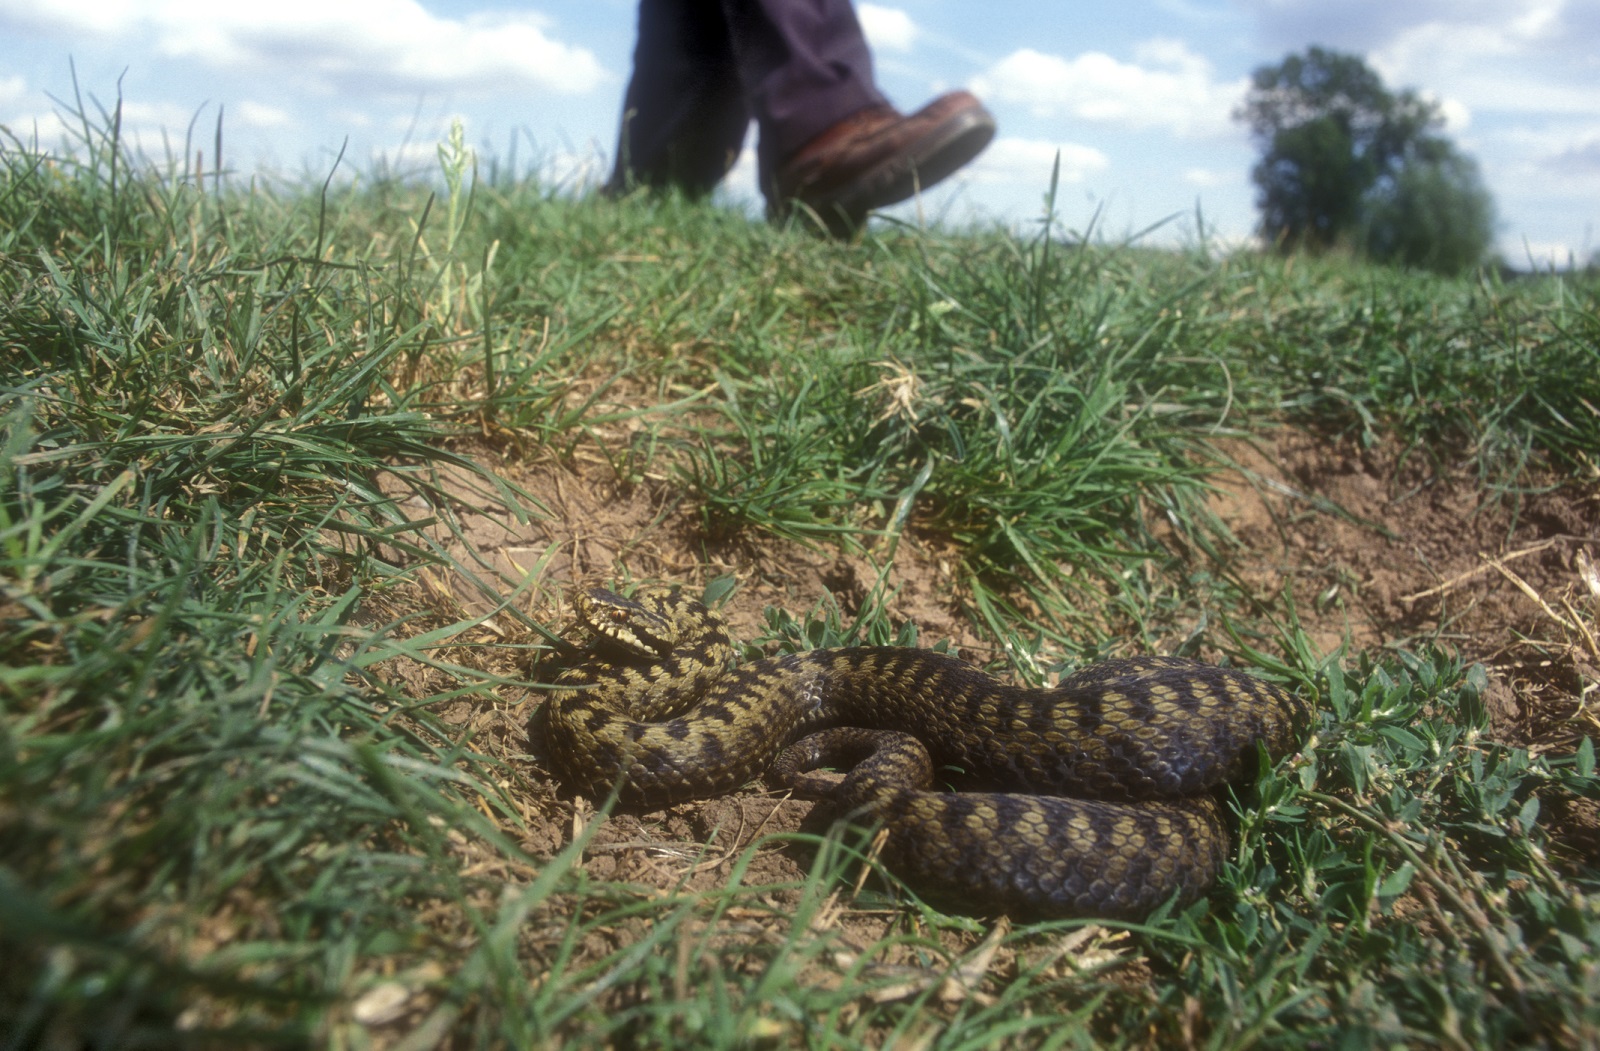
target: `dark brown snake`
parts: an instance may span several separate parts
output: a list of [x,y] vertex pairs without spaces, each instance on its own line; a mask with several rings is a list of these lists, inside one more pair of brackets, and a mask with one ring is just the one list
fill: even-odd
[[[573,787],[603,796],[618,785],[625,804],[654,806],[729,793],[763,774],[804,796],[832,795],[841,808],[887,829],[884,861],[918,891],[966,909],[1031,916],[1140,917],[1175,895],[1185,904],[1207,892],[1228,853],[1228,838],[1212,790],[1252,774],[1262,745],[1274,761],[1297,748],[1308,722],[1308,710],[1292,693],[1244,673],[1177,658],[1133,656],[1082,668],[1050,689],[1006,684],[952,656],[913,648],[861,647],[815,650],[729,667],[735,650],[722,618],[675,589],[651,588],[629,599],[599,588],[575,593],[580,622],[593,637],[583,660],[562,673],[547,705],[551,754],[559,777]],[[823,762],[855,762],[842,784],[804,773]],[[977,791],[930,791],[936,769],[940,778]]]

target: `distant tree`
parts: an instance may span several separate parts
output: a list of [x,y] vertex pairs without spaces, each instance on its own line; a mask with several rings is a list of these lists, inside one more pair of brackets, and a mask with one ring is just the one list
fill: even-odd
[[[1438,133],[1444,122],[1438,106],[1409,89],[1393,94],[1361,58],[1313,46],[1303,55],[1290,55],[1280,64],[1255,70],[1250,91],[1235,117],[1247,124],[1263,155],[1253,171],[1261,214],[1260,233],[1285,249],[1324,250],[1339,244],[1365,250],[1373,258],[1452,272],[1481,261],[1492,238],[1493,206],[1474,164]],[[1454,214],[1470,221],[1458,224],[1449,221]]]
[[1364,216],[1364,248],[1371,259],[1449,274],[1462,272],[1482,262],[1493,239],[1494,212],[1490,195],[1484,187],[1475,161],[1446,146],[1438,156],[1419,156],[1409,159],[1390,180],[1383,181],[1368,194]]

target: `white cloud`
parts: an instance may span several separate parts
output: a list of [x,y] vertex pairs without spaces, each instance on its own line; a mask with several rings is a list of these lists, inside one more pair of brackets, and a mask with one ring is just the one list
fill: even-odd
[[437,174],[440,162],[438,150],[440,144],[435,141],[410,140],[384,149],[377,154],[383,168],[391,171],[409,174],[428,173]]
[[1235,176],[1227,173],[1223,173],[1204,168],[1190,168],[1185,171],[1182,177],[1185,182],[1201,188],[1209,188],[1235,181]]
[[[1536,239],[1550,239],[1569,229],[1594,229],[1600,219],[1595,204],[1600,201],[1600,123],[1535,129],[1512,128],[1485,137],[1484,147],[1477,152],[1486,182],[1494,192],[1501,215],[1513,219],[1507,230],[1507,243],[1525,234]],[[1539,216],[1537,224],[1524,217]]]
[[1033,187],[1047,187],[1058,151],[1060,156],[1060,182],[1065,183],[1078,183],[1110,166],[1108,157],[1098,149],[1078,144],[1001,136],[966,170],[973,180],[979,182],[1018,182]]
[[1025,105],[1040,117],[1067,115],[1095,123],[1115,124],[1127,128],[1161,127],[1185,136],[1224,135],[1231,127],[1231,113],[1247,86],[1244,80],[1226,84],[1215,82],[1210,62],[1177,40],[1149,40],[1137,49],[1138,64],[1125,63],[1101,52],[1089,52],[1070,59],[1025,48],[1012,52],[974,80],[974,90],[997,101]]
[[9,77],[0,78],[0,105],[9,106],[19,102],[27,93],[26,82],[21,75]]
[[1424,25],[1495,26],[1507,31],[1536,32],[1556,19],[1567,0],[1344,0],[1336,5],[1323,0],[1233,0],[1233,4],[1256,17],[1267,45],[1300,51],[1313,42],[1342,51],[1372,52],[1384,48],[1398,36]]
[[1544,159],[1544,164],[1552,170],[1575,173],[1590,176],[1600,176],[1600,135],[1567,145],[1557,153]]
[[120,102],[122,129],[145,127],[159,131],[164,128],[184,128],[197,118],[198,111],[169,102],[149,102],[132,99],[125,99]]
[[1479,111],[1498,110],[1526,112],[1547,108],[1570,112],[1600,108],[1600,95],[1594,91],[1594,49],[1600,42],[1600,5],[1591,0],[1352,0],[1336,5],[1320,0],[1234,0],[1256,12],[1263,35],[1300,52],[1309,40],[1340,50],[1360,52],[1391,89],[1414,88],[1437,93]]
[[1566,209],[1569,224],[1587,223],[1592,227],[1596,219],[1594,202],[1600,201],[1600,137],[1593,136],[1586,138],[1576,136],[1556,148],[1534,154],[1509,167],[1501,184],[1512,183],[1520,188],[1515,192],[1519,198],[1566,199],[1571,202]]
[[[214,128],[215,111],[193,108],[169,101],[152,102],[140,99],[121,99],[119,135],[129,146],[155,160],[184,152],[186,136],[206,141],[208,150]],[[83,130],[78,119],[64,117],[62,109],[58,107],[49,111],[7,115],[0,113],[0,118],[18,138],[30,141],[35,137],[46,146],[63,136],[74,143],[81,139]],[[0,78],[0,105],[8,106],[19,103],[32,107],[43,100],[27,89],[23,77]],[[93,120],[100,113],[91,97],[85,99],[85,107]],[[118,100],[101,100],[108,114],[118,107]]]
[[438,17],[413,0],[278,0],[266,4],[218,3],[208,0],[58,0],[43,6],[29,0],[0,0],[0,24],[13,23],[61,36],[141,34],[161,54],[198,61],[219,68],[273,73],[315,82],[325,91],[347,88],[407,93],[444,87],[493,90],[527,86],[567,94],[587,93],[605,82],[607,74],[591,51],[560,42],[550,35],[548,18],[529,12],[472,15],[462,19]]
[[873,49],[905,52],[911,49],[919,33],[919,29],[905,10],[861,2],[855,11],[868,42]]
[[1429,92],[1423,92],[1421,97],[1437,105],[1444,122],[1444,130],[1453,135],[1458,135],[1470,128],[1472,115],[1470,108],[1464,103],[1454,98],[1440,97]]
[[228,111],[237,115],[239,122],[245,126],[265,129],[269,128],[288,127],[293,123],[289,113],[281,108],[246,100],[235,105]]
[[1453,102],[1475,114],[1490,113],[1584,116],[1600,114],[1600,95],[1591,82],[1578,75],[1568,76],[1553,68],[1539,69],[1536,59],[1518,58],[1506,60],[1496,68],[1486,59],[1479,63],[1458,63],[1454,57],[1438,57],[1427,60],[1436,64],[1432,69],[1422,69],[1414,63],[1410,65],[1411,74],[1398,74],[1380,70],[1389,86],[1424,84],[1442,91],[1447,106]]
[[1556,155],[1600,140],[1600,119],[1591,121],[1519,125],[1500,132],[1493,136],[1499,154],[1526,163],[1532,158]]
[[113,35],[123,31],[137,19],[141,10],[153,5],[135,0],[52,0],[47,5],[27,0],[0,0],[0,25],[10,25],[33,30],[64,30],[73,34]]
[[1517,19],[1475,21],[1458,18],[1449,20],[1430,20],[1400,27],[1370,54],[1370,63],[1392,87],[1430,83],[1441,70],[1487,60],[1516,56],[1530,41],[1515,28]]
[[1301,51],[1307,41],[1361,54],[1391,89],[1415,88],[1444,99],[1447,131],[1460,132],[1468,112],[1479,126],[1495,114],[1588,115],[1600,114],[1600,92],[1595,91],[1595,53],[1600,44],[1600,4],[1592,0],[1349,0],[1337,5],[1321,0],[1233,0],[1255,16],[1264,39]]
[[1586,252],[1568,241],[1527,241],[1504,246],[1503,250],[1512,266],[1520,268],[1530,267],[1541,270],[1564,269],[1574,266],[1583,266],[1586,261]]

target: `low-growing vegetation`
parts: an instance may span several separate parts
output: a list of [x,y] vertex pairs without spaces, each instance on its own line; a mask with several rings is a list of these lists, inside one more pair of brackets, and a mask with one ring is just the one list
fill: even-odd
[[[660,1046],[1592,1046],[1600,1033],[1600,784],[1594,768],[1600,598],[1600,284],[1590,275],[1440,277],[1338,261],[1110,243],[1049,218],[1035,232],[925,231],[887,223],[850,245],[675,199],[573,200],[528,181],[479,181],[459,140],[441,148],[442,178],[397,181],[336,173],[322,186],[208,177],[129,156],[108,121],[81,115],[69,152],[8,139],[0,157],[0,1048],[331,1045],[339,1047]],[[562,631],[569,584],[646,579],[707,587],[756,649],[887,642],[945,646],[1029,683],[1113,653],[1173,652],[1249,666],[1315,699],[1318,725],[1304,750],[1234,797],[1238,852],[1210,898],[1142,923],[1020,923],[936,912],[876,867],[870,842],[756,786],[732,799],[631,814],[562,790],[539,755],[540,655]]]

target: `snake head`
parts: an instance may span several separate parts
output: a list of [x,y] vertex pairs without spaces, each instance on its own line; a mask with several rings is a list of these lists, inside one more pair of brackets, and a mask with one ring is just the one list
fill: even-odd
[[580,622],[596,636],[610,641],[639,656],[656,657],[669,653],[678,640],[678,630],[673,622],[646,603],[603,588],[589,588],[576,591],[573,596],[574,607]]

